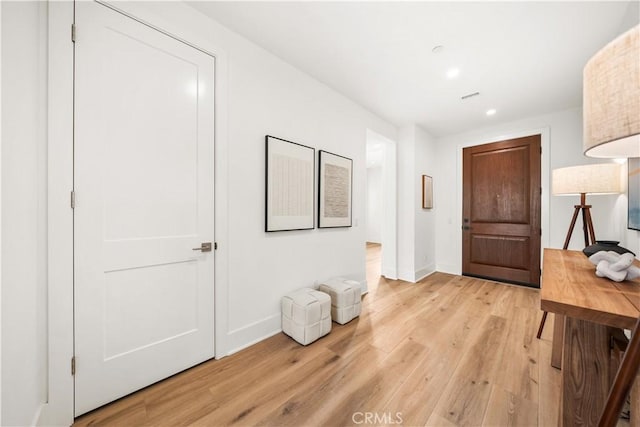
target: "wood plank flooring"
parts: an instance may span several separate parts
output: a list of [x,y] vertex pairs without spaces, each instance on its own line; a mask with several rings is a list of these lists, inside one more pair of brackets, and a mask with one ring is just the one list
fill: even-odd
[[534,338],[541,315],[537,290],[437,272],[415,284],[379,278],[380,245],[367,245],[369,293],[364,296],[361,317],[345,325],[333,324],[331,333],[305,348],[281,333],[229,357],[204,363],[77,419],[74,425],[163,426],[175,425],[214,426],[222,425],[323,426],[403,424],[409,426],[553,426],[557,424],[560,398],[560,372],[550,366],[553,316],[549,316],[542,340]]

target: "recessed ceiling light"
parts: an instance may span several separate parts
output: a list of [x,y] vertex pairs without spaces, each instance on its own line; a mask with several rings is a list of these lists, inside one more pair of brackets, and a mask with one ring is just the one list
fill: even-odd
[[447,70],[446,75],[447,79],[453,79],[457,77],[460,73],[460,69],[456,67],[454,67]]
[[489,116],[495,115],[497,111],[495,110],[497,109],[490,109],[486,111],[486,115]]
[[437,45],[432,48],[432,53],[437,54],[435,53],[440,53],[444,50],[444,46],[442,45]]

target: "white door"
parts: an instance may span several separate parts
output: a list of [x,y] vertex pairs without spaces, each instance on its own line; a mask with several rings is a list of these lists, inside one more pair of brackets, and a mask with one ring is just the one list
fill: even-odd
[[201,362],[214,357],[214,252],[192,250],[214,239],[213,214],[214,60],[211,56],[104,6],[93,2],[76,2],[74,184],[75,188],[74,239],[75,284],[74,289],[76,374],[75,379],[75,414],[79,415]]

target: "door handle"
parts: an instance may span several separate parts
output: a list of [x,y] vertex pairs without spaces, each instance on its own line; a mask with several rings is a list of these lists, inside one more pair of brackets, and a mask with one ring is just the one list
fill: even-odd
[[472,228],[469,226],[462,226],[462,229],[465,230],[469,230]]
[[212,243],[210,242],[205,242],[201,244],[201,247],[195,248],[194,248],[191,250],[198,251],[207,252],[211,252],[212,248]]

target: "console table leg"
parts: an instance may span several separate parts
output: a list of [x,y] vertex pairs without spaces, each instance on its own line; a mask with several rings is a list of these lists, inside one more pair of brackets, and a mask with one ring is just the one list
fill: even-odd
[[607,394],[609,389],[610,351],[609,344],[610,328],[603,325],[576,319],[565,316],[565,326],[562,371],[563,395],[562,426],[589,425],[597,425],[602,411],[607,400]]
[[558,314],[554,314],[554,327],[552,347],[551,362],[551,366],[558,369],[562,369],[562,357],[564,334],[565,316]]
[[638,380],[639,374],[635,381],[631,391],[630,401],[631,403],[630,408],[631,414],[630,423],[630,427],[640,427],[640,389],[639,391],[640,383]]

